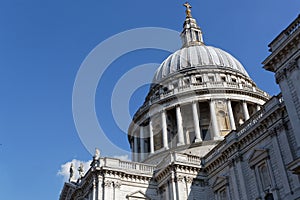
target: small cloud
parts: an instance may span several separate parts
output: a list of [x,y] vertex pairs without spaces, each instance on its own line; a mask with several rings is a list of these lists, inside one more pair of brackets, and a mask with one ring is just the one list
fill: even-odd
[[129,157],[126,153],[126,155],[114,156],[114,158],[115,158],[126,161],[130,161]]
[[69,172],[71,164],[72,163],[73,163],[75,171],[75,173],[74,171],[76,181],[79,177],[79,174],[77,170],[79,167],[81,162],[82,163],[83,163],[85,173],[89,170],[91,161],[92,160],[88,161],[81,161],[76,159],[72,159],[74,160],[67,162],[63,164],[62,163],[60,170],[56,174],[63,177],[63,181],[66,182],[69,180],[70,172]]

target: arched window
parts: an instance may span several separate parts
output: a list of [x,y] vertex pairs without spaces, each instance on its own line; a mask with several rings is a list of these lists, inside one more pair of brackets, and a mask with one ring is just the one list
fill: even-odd
[[267,200],[274,200],[273,194],[272,193],[268,193],[265,197],[264,199]]
[[201,76],[197,76],[199,77],[196,77],[196,82],[198,83],[202,83],[203,81]]
[[221,190],[219,194],[220,200],[227,200],[227,198],[226,189],[222,189],[224,190]]
[[269,177],[268,167],[267,169],[266,165],[261,165],[263,166],[260,166],[259,170],[262,184],[263,188],[264,189],[269,188],[267,187],[271,186],[270,175]]

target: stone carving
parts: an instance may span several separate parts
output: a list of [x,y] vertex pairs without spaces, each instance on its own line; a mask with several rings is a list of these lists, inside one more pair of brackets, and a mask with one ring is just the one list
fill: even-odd
[[81,179],[84,175],[84,168],[83,163],[80,163],[80,165],[78,169],[79,175],[79,179]]
[[118,189],[120,189],[120,188],[122,184],[120,181],[116,181],[114,184],[114,187]]
[[97,147],[95,150],[95,155],[94,153],[92,164],[91,162],[90,166],[95,167],[99,167],[100,165],[100,158],[101,154],[99,149]]
[[104,183],[104,187],[111,187],[112,183],[113,182],[109,180],[105,180]]
[[93,159],[95,160],[99,160],[100,158],[100,151],[97,147],[95,150],[95,153]]
[[75,177],[74,176],[74,167],[73,163],[71,163],[69,171],[70,175],[69,180],[69,182],[72,182],[73,181]]
[[193,178],[191,177],[186,177],[185,179],[187,183],[192,183],[193,182]]
[[175,177],[175,182],[183,182],[183,177],[179,175],[180,176]]

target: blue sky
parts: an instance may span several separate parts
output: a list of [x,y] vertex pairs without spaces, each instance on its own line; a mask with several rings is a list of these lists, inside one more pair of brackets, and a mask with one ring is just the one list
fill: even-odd
[[[102,41],[113,35],[126,30],[141,27],[162,27],[181,31],[185,15],[182,5],[185,1],[137,1],[64,0],[41,1],[35,0],[0,0],[0,89],[1,93],[0,104],[0,193],[1,199],[39,199],[48,200],[57,199],[63,184],[63,178],[57,175],[61,165],[73,159],[88,160],[92,157],[79,139],[74,123],[72,112],[72,93],[74,81],[81,64],[90,51]],[[198,1],[192,0],[193,17],[197,19],[199,25],[203,31],[206,44],[221,48],[233,54],[244,66],[258,86],[272,95],[277,94],[279,90],[275,83],[273,75],[263,70],[261,63],[269,54],[267,46],[299,13],[300,2],[295,0],[258,0],[246,1],[234,0],[222,1],[218,0],[204,1]],[[129,53],[121,57],[110,66],[103,84],[97,89],[96,100],[97,115],[110,139],[123,148],[128,149],[126,137],[115,124],[109,107],[111,91],[120,76],[134,66],[152,62],[160,63],[169,53],[161,51],[148,49]],[[133,96],[129,107],[131,114],[142,104],[146,91],[146,87],[142,87]]]

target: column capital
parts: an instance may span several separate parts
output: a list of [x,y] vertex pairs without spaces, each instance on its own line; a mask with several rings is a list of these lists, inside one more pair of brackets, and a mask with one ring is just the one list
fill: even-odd
[[144,122],[143,122],[139,124],[139,128],[144,127]]
[[111,187],[112,185],[112,181],[108,180],[105,180],[103,184],[104,187]]
[[115,183],[114,181],[114,186],[116,189],[120,189],[120,188],[122,184],[120,181],[116,181]]
[[193,181],[193,177],[191,177],[187,176],[186,178],[185,176],[185,180],[186,182],[191,184]]
[[159,111],[160,115],[161,114],[166,112],[166,109],[164,108]]
[[182,106],[180,104],[176,104],[175,107],[176,108],[180,107],[179,108]]
[[299,67],[296,60],[293,60],[289,62],[287,66],[287,70],[290,72],[294,71],[295,69],[299,68]]

